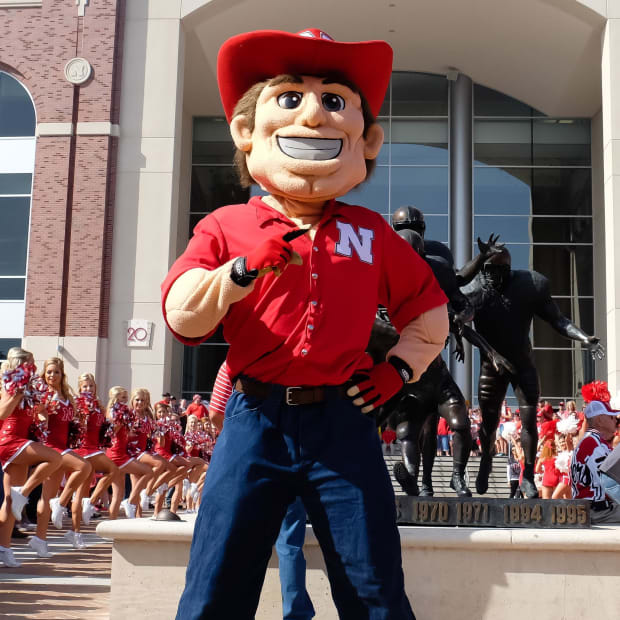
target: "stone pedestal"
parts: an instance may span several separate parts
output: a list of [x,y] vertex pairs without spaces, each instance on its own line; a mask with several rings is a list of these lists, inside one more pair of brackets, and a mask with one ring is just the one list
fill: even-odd
[[[596,616],[597,620],[611,620],[618,617],[618,593],[620,589],[620,526],[595,527],[590,530],[550,530],[449,528],[404,526],[400,528],[406,588],[418,620],[454,619],[501,620],[581,620]],[[114,539],[110,615],[114,620],[147,618],[153,620],[173,618],[182,589],[193,529],[193,519],[181,522],[157,522],[147,519],[102,522],[97,529],[98,535]],[[319,620],[336,620],[337,616],[331,597],[322,557],[312,530],[308,526],[304,551],[307,559],[307,586]],[[256,620],[279,620],[282,616],[276,554],[271,558]]]

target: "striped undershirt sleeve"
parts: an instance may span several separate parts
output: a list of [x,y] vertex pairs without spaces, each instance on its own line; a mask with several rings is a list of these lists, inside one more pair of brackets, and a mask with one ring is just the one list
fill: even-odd
[[219,370],[216,377],[210,402],[209,409],[219,414],[224,415],[227,402],[232,392],[233,387],[226,362],[224,361]]

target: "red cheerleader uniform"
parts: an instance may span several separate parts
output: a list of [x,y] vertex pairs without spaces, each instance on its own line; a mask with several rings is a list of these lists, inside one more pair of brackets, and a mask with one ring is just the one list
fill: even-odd
[[189,457],[201,457],[202,449],[202,444],[201,439],[197,433],[188,432],[185,436],[185,443],[191,445],[191,448],[189,452]]
[[173,441],[171,432],[166,432],[163,436],[163,443],[160,445],[159,441],[155,440],[154,442],[155,446],[155,452],[163,458],[171,462],[177,455],[172,453],[171,449]]
[[100,446],[100,433],[101,427],[105,421],[105,415],[100,408],[99,402],[95,400],[95,409],[87,416],[86,423],[86,428],[81,447],[75,450],[78,455],[85,459],[104,453]]
[[0,463],[4,469],[33,441],[28,439],[29,429],[34,420],[34,409],[27,407],[23,409],[20,404],[9,417],[1,421],[0,432]]
[[133,445],[133,449],[137,455],[135,459],[140,460],[144,454],[152,454],[154,450],[150,449],[147,450],[147,444],[153,433],[154,427],[154,422],[146,415],[137,422],[132,433],[132,438],[131,442]]
[[543,468],[544,472],[543,476],[542,485],[545,486],[555,488],[560,481],[561,476],[561,472],[556,468],[555,463],[555,457],[547,459],[543,462]]
[[75,414],[73,406],[70,400],[64,401],[59,399],[58,395],[54,395],[47,404],[48,416],[48,434],[44,444],[54,449],[63,455],[74,450],[67,447],[69,438],[69,424],[74,418]]
[[129,441],[129,430],[125,424],[120,424],[113,438],[111,447],[106,450],[106,454],[120,469],[135,459],[132,457],[128,454],[127,449]]

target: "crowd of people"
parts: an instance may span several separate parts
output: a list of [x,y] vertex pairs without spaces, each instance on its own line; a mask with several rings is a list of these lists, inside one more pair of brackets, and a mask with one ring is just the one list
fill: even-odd
[[[549,401],[542,400],[538,402],[537,413],[538,446],[535,470],[535,482],[540,495],[544,499],[569,499],[573,497],[571,486],[571,461],[575,450],[585,435],[587,428],[584,407],[578,407],[575,400],[561,401],[554,408]],[[495,442],[495,455],[507,457],[507,483],[510,488],[510,498],[521,498],[519,487],[522,479],[524,466],[524,456],[520,438],[521,422],[519,410],[513,411],[504,400]],[[437,431],[437,456],[450,456],[452,452],[452,435],[448,422],[440,416],[436,423]],[[471,427],[472,443],[471,456],[480,456],[480,445],[478,434],[482,419],[480,408],[469,408],[469,415]],[[393,430],[387,427],[380,432],[385,453],[396,453],[398,449],[398,441]],[[613,438],[608,442],[611,450],[620,444],[620,427],[616,426]]]
[[86,547],[80,529],[99,512],[107,511],[109,519],[117,519],[121,510],[127,518],[134,518],[153,507],[155,516],[161,511],[168,496],[170,510],[176,513],[181,503],[189,513],[198,509],[203,484],[218,430],[209,417],[207,408],[198,394],[187,408],[168,393],[152,405],[149,390],[140,387],[131,392],[121,385],[110,388],[106,404],[98,395],[95,377],[89,373],[81,374],[74,389],[69,385],[62,359],[55,357],[46,360],[38,373],[32,352],[16,347],[8,351],[7,359],[2,365],[2,386],[0,402],[0,462],[3,472],[3,499],[0,511],[0,563],[10,567],[20,566],[11,549],[11,540],[16,524],[23,523],[26,506],[36,504],[36,524],[27,545],[41,558],[51,557],[47,542],[49,523],[59,530],[68,525],[64,536],[75,549]]

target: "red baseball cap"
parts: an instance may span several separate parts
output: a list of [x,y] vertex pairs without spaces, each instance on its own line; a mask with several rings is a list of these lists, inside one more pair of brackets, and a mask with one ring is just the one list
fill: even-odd
[[320,76],[335,72],[340,74],[359,88],[367,100],[373,115],[377,117],[391,77],[393,50],[386,41],[336,42],[326,33],[314,27],[295,33],[271,30],[254,31],[233,36],[223,44],[219,51],[217,71],[219,89],[227,120],[231,121],[235,105],[247,90],[256,83],[283,74]]

